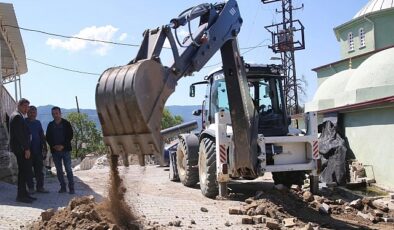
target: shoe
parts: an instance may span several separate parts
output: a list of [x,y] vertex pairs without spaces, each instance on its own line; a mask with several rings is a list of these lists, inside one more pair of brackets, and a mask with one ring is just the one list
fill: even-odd
[[29,195],[27,195],[27,198],[33,201],[37,200],[38,199]]
[[37,188],[36,191],[38,193],[49,193],[49,191],[43,188]]
[[60,193],[66,193],[66,191],[67,193],[66,188],[62,188],[57,192]]
[[34,194],[35,192],[34,188],[28,188],[27,191],[29,194]]
[[74,189],[70,189],[69,192],[69,194],[75,194],[75,190]]
[[16,200],[17,202],[28,203],[32,203],[33,201],[34,200],[27,198],[29,197],[17,197]]

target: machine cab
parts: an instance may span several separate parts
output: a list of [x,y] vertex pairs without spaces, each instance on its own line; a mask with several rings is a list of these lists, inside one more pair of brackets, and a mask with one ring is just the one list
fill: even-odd
[[[280,66],[274,65],[257,65],[245,64],[250,95],[252,97],[255,107],[255,112],[259,114],[259,124],[258,128],[259,134],[264,134],[264,136],[282,136],[288,134],[288,124],[286,111],[283,97],[282,82],[282,77],[280,74]],[[228,101],[227,90],[223,72],[222,70],[216,70],[205,78],[207,84],[206,99],[203,103],[202,114],[203,123],[206,127],[215,122],[214,118],[216,113],[220,111],[228,111],[230,110]]]

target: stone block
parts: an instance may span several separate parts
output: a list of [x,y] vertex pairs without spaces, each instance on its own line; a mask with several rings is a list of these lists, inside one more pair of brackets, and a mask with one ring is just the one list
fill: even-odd
[[263,220],[262,216],[256,216],[252,217],[253,221],[254,224],[259,224],[263,223]]
[[292,227],[296,225],[296,218],[285,218],[283,221],[284,226],[287,227]]
[[315,199],[314,198],[313,194],[309,191],[305,191],[303,194],[303,200],[307,202],[311,202]]
[[280,227],[279,223],[273,220],[267,220],[266,225],[267,228],[272,229],[280,229]]
[[356,199],[358,200],[354,200],[351,202],[350,202],[349,206],[350,204],[350,207],[357,209],[361,209],[363,206],[362,200],[360,199]]
[[242,224],[254,224],[253,218],[248,216],[249,217],[242,217]]
[[321,204],[319,208],[319,212],[325,214],[330,214],[331,212],[331,208],[328,204],[324,203],[322,204]]
[[237,207],[230,207],[229,210],[229,214],[232,215],[242,215],[244,211],[244,209]]
[[41,217],[43,221],[49,221],[51,218],[55,213],[54,209],[50,208],[51,209],[48,209],[45,211],[41,213]]

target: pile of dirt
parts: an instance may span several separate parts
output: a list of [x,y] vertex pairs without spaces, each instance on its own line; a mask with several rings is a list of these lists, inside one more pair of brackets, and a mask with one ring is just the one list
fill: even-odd
[[110,184],[108,198],[99,203],[96,203],[93,196],[76,197],[71,200],[67,206],[56,211],[52,209],[49,209],[41,213],[41,220],[35,221],[28,229],[44,229],[84,229],[103,230],[110,229],[114,230],[121,229],[140,229],[139,223],[137,221],[130,208],[125,202],[124,198],[126,190],[119,175],[118,168],[118,156],[113,155],[111,158]]
[[296,227],[297,228],[311,229],[318,226],[325,228],[343,229],[362,228],[394,229],[394,223],[390,223],[394,218],[394,211],[389,209],[383,204],[371,198],[366,198],[349,201],[342,199],[336,192],[329,190],[325,190],[319,195],[313,195],[308,191],[302,190],[298,187],[293,189],[280,191],[276,190],[267,192],[261,191],[257,192],[256,196],[248,198],[242,206],[229,209],[229,214],[238,215],[245,215],[242,219],[242,224],[266,225],[263,226],[271,229],[287,227],[290,228]]
[[114,229],[121,229],[119,225],[117,225],[112,216],[108,211],[105,202],[100,203],[96,203],[93,196],[86,196],[84,197],[77,197],[72,199],[66,207],[60,209],[55,212],[53,209],[49,209],[41,213],[41,220],[33,222],[29,229],[76,229]]

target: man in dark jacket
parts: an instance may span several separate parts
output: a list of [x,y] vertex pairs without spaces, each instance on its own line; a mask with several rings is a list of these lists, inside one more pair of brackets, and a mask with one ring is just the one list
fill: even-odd
[[[32,163],[34,171],[34,175],[36,180],[36,191],[39,193],[49,193],[44,187],[43,161],[46,157],[47,152],[47,148],[44,134],[42,126],[40,121],[36,119],[37,115],[37,108],[34,106],[30,106],[27,114],[28,116],[26,122],[29,128],[31,134],[31,138],[30,147]],[[34,191],[34,184],[33,177],[30,177],[27,182],[30,191]]]
[[26,188],[27,179],[30,177],[32,166],[30,154],[30,134],[29,129],[25,121],[24,117],[28,111],[30,102],[26,99],[23,98],[18,101],[17,110],[12,113],[10,120],[10,144],[11,150],[15,155],[17,159],[18,169],[18,190],[16,200],[19,202],[30,203],[37,198],[35,198],[30,196],[27,191]]
[[66,185],[63,173],[62,160],[67,174],[69,191],[70,195],[75,193],[73,175],[71,161],[71,141],[73,137],[73,132],[71,124],[65,119],[61,118],[61,108],[54,106],[51,111],[54,120],[49,123],[47,127],[46,135],[46,139],[50,147],[57,173],[57,176],[61,187],[58,193],[62,193],[66,192]]

